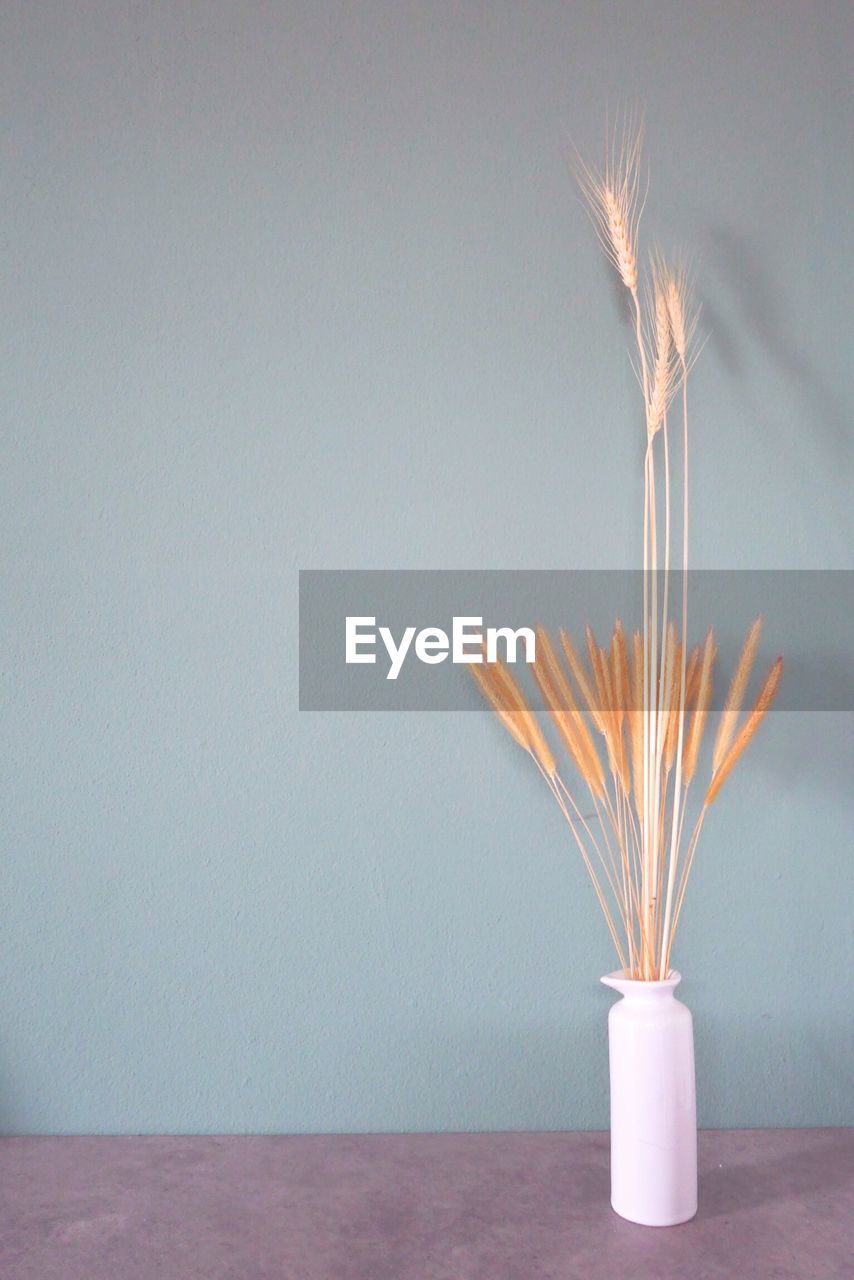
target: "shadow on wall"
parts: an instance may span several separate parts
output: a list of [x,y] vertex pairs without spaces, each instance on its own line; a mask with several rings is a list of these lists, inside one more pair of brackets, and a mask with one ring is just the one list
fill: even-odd
[[[836,465],[849,463],[851,454],[851,411],[834,387],[828,384],[820,372],[788,334],[789,325],[773,273],[764,266],[758,249],[729,228],[716,227],[706,232],[704,238],[707,248],[703,254],[728,289],[747,328],[769,357],[799,392],[810,424],[823,432],[828,451]],[[701,303],[707,316],[711,339],[728,371],[739,379],[744,371],[744,362],[737,345],[727,333],[727,325],[704,296]]]
[[708,1012],[701,993],[685,999],[694,1014],[697,1067],[698,1118],[700,1127],[765,1127],[840,1126],[852,1124],[851,1099],[854,1095],[852,1031],[848,1025],[832,1023],[830,1019],[812,1022],[784,1013],[757,1010],[755,1014],[731,1016],[720,1010],[720,997],[708,991],[716,1011]]
[[[770,714],[783,729],[775,734],[773,748],[765,743],[763,753],[756,749],[750,765],[751,769],[771,772],[775,784],[785,791],[800,791],[806,804],[812,805],[825,798],[835,805],[850,799],[852,748],[851,723],[852,708],[851,663],[845,669],[837,654],[824,656],[826,684],[829,690],[838,696],[838,712],[814,711],[808,713],[771,710]],[[790,682],[816,680],[819,660],[807,660],[800,654],[791,660],[786,653],[785,679]],[[789,865],[795,865],[798,854],[793,835],[785,850]]]

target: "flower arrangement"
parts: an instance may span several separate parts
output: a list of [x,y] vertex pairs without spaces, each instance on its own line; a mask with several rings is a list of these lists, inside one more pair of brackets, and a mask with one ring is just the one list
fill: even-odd
[[[585,815],[561,773],[545,733],[514,676],[500,660],[469,668],[489,704],[516,743],[530,754],[568,824],[593,885],[623,971],[632,979],[651,981],[666,979],[692,865],[706,815],[776,697],[783,661],[779,656],[766,674],[751,709],[742,719],[742,710],[757,652],[762,622],[759,616],[750,627],[726,697],[713,745],[710,776],[692,827],[685,819],[710,709],[717,648],[712,630],[691,649],[688,644],[688,543],[689,377],[694,360],[697,321],[687,270],[653,253],[645,276],[639,271],[637,248],[641,211],[641,127],[628,119],[611,134],[604,166],[596,170],[576,154],[576,175],[601,243],[627,293],[633,328],[644,425],[643,626],[629,638],[618,619],[607,647],[600,645],[589,626],[586,632],[586,661],[563,629],[559,646],[539,627],[533,672],[550,718],[578,778],[589,793],[594,813]],[[681,614],[678,627],[670,618],[671,534],[671,448],[668,419],[675,400],[681,428]]]

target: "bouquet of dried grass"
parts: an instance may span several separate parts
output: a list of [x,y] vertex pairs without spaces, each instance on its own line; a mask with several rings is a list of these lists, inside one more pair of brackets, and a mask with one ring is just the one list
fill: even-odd
[[[692,306],[687,271],[654,254],[645,281],[638,268],[641,128],[629,120],[612,135],[604,167],[596,171],[577,156],[576,173],[601,243],[629,295],[646,434],[644,462],[643,625],[629,640],[618,620],[607,648],[586,628],[586,662],[563,630],[558,648],[539,627],[533,673],[558,736],[593,805],[593,814],[584,814],[560,772],[549,742],[517,681],[501,661],[469,668],[482,692],[515,742],[531,755],[568,824],[592,882],[623,970],[632,978],[651,981],[666,978],[696,848],[708,809],[750,742],[776,695],[783,663],[779,656],[766,674],[751,710],[738,724],[759,644],[761,617],[750,628],[728,692],[713,745],[711,776],[690,834],[686,834],[685,812],[711,704],[716,645],[711,629],[700,645],[688,647],[688,388],[697,316]],[[679,628],[670,620],[671,488],[668,418],[673,399],[678,399],[682,441],[681,615]],[[663,535],[660,555],[657,480],[663,478]]]

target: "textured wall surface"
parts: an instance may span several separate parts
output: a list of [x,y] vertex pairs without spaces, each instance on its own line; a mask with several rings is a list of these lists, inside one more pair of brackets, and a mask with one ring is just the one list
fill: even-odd
[[[595,143],[608,101],[645,99],[653,183],[645,233],[696,251],[709,338],[694,380],[693,562],[701,567],[850,568],[850,7],[844,3],[325,3],[7,3],[2,18],[3,461],[1,479],[3,772],[0,922],[0,1128],[21,1132],[250,1131],[602,1127],[607,1121],[604,971],[613,967],[607,934],[566,833],[527,763],[486,715],[300,714],[297,710],[297,568],[620,567],[638,563],[640,458],[634,390],[616,298],[564,165],[565,135]],[[706,1125],[818,1125],[851,1121],[850,894],[852,743],[850,715],[776,714],[705,829],[677,959],[696,1024],[701,1122]]]

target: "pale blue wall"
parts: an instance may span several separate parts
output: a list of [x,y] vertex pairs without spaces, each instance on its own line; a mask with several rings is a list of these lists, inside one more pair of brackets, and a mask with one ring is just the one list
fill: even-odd
[[[0,901],[0,1122],[6,1131],[287,1130],[592,1127],[606,1124],[604,1021],[610,998],[596,980],[613,962],[582,870],[533,773],[485,715],[301,715],[296,711],[298,567],[612,567],[636,564],[639,532],[634,393],[613,293],[563,164],[563,138],[598,139],[606,100],[645,98],[653,179],[646,233],[696,249],[710,336],[696,379],[693,562],[703,566],[850,567],[851,9],[846,3],[289,3],[5,3],[2,18],[3,576],[2,897]],[[777,715],[706,831],[678,958],[697,1028],[701,1122],[716,1125],[822,1124],[853,1120],[844,980],[850,972],[851,717]]]

